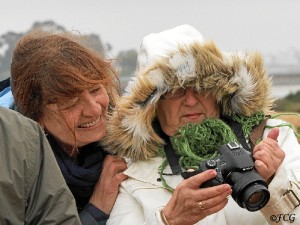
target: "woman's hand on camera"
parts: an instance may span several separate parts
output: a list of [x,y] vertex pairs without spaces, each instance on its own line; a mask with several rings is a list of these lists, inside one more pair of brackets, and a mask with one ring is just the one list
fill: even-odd
[[170,200],[162,211],[170,225],[179,225],[186,224],[184,225],[194,224],[203,219],[207,216],[211,214],[215,213],[224,208],[228,201],[228,196],[232,193],[231,187],[227,184],[218,185],[213,187],[203,188],[200,189],[199,186],[206,181],[211,179],[216,176],[216,170],[208,170],[182,181],[175,190]]
[[284,152],[278,144],[277,139],[277,138],[279,134],[279,129],[277,128],[273,128],[269,133],[267,137],[262,140],[259,144],[254,147],[253,152],[253,156],[255,160],[255,167],[258,173],[268,182],[270,182],[273,176],[283,161],[285,157],[285,153]]
[[103,163],[101,175],[94,189],[94,191],[90,199],[90,202],[102,211],[108,214],[110,213],[117,197],[120,183],[128,177],[122,172],[127,169],[127,165],[124,159],[116,156],[108,155],[105,159]]

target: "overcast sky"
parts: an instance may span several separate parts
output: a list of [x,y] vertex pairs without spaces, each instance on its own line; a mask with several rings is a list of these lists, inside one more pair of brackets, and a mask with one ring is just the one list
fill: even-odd
[[212,39],[225,51],[258,50],[264,53],[276,53],[294,48],[300,49],[300,0],[295,0],[178,0],[2,0],[0,4],[0,36],[8,31],[19,32],[29,31],[34,22],[43,22],[49,19],[69,30],[76,30],[87,34],[94,33],[100,35],[102,42],[111,44],[115,53],[121,50],[138,49],[143,37],[152,32],[157,32],[187,23],[199,30],[206,39]]

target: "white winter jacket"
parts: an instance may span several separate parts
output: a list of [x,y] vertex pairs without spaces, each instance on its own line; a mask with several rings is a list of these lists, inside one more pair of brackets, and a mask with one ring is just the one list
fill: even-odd
[[[237,203],[230,197],[227,205],[222,210],[203,219],[195,224],[200,225],[208,224],[213,225],[252,225],[275,224],[300,224],[300,207],[296,206],[300,204],[299,200],[300,198],[300,147],[294,134],[292,129],[285,127],[281,127],[278,139],[278,143],[285,152],[286,156],[282,164],[269,185],[269,190],[271,194],[270,200],[266,206],[259,211],[251,212],[239,207]],[[163,158],[157,157],[146,162],[144,161],[131,163],[125,172],[129,177],[127,180],[123,181],[120,188],[120,192],[107,224],[112,225],[155,225],[164,224],[161,219],[160,215],[160,211],[167,203],[171,197],[172,193],[165,189],[159,179],[158,167],[163,163]],[[169,186],[175,189],[176,187],[183,179],[180,175],[172,175],[170,176],[164,176]],[[280,120],[268,119],[267,125],[272,126],[284,123]],[[171,170],[168,166],[164,172],[171,174]],[[263,137],[267,136],[269,129],[265,129]]]

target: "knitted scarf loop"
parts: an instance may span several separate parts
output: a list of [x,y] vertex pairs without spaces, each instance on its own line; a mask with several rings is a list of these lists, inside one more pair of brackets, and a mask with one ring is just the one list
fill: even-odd
[[[190,123],[180,128],[177,134],[170,138],[173,147],[176,153],[179,157],[179,165],[185,170],[198,168],[199,163],[208,159],[218,156],[218,150],[222,145],[233,141],[237,141],[237,138],[230,127],[220,119],[206,119],[197,124]],[[264,113],[260,112],[249,117],[238,115],[233,115],[232,119],[240,123],[245,137],[248,138],[254,126],[259,124],[265,117]],[[166,182],[163,176],[165,168],[168,164],[168,161],[166,157],[162,145],[159,150],[159,155],[165,159],[159,169],[160,177],[165,188],[171,191],[174,191]]]

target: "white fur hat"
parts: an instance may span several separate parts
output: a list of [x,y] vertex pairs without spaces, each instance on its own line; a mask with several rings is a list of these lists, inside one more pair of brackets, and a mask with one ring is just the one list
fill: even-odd
[[109,151],[136,160],[146,160],[157,155],[158,147],[163,141],[152,127],[156,114],[157,105],[161,97],[166,91],[181,88],[191,88],[198,91],[213,95],[220,106],[222,114],[228,116],[235,114],[250,116],[258,112],[267,112],[273,104],[273,100],[270,96],[270,77],[266,74],[261,56],[257,53],[246,54],[226,53],[219,50],[213,42],[205,42],[199,32],[189,25],[183,25],[163,32],[146,36],[143,40],[138,58],[139,65],[134,78],[129,84],[124,95],[116,105],[116,110],[111,116],[104,144]]
[[183,25],[158,33],[152,33],[143,38],[143,39],[138,56],[137,62],[138,70],[142,70],[153,63],[156,60],[162,57],[166,57],[170,52],[178,50],[178,45],[189,45],[195,42],[202,43],[204,40],[201,34],[194,28],[189,25]]

